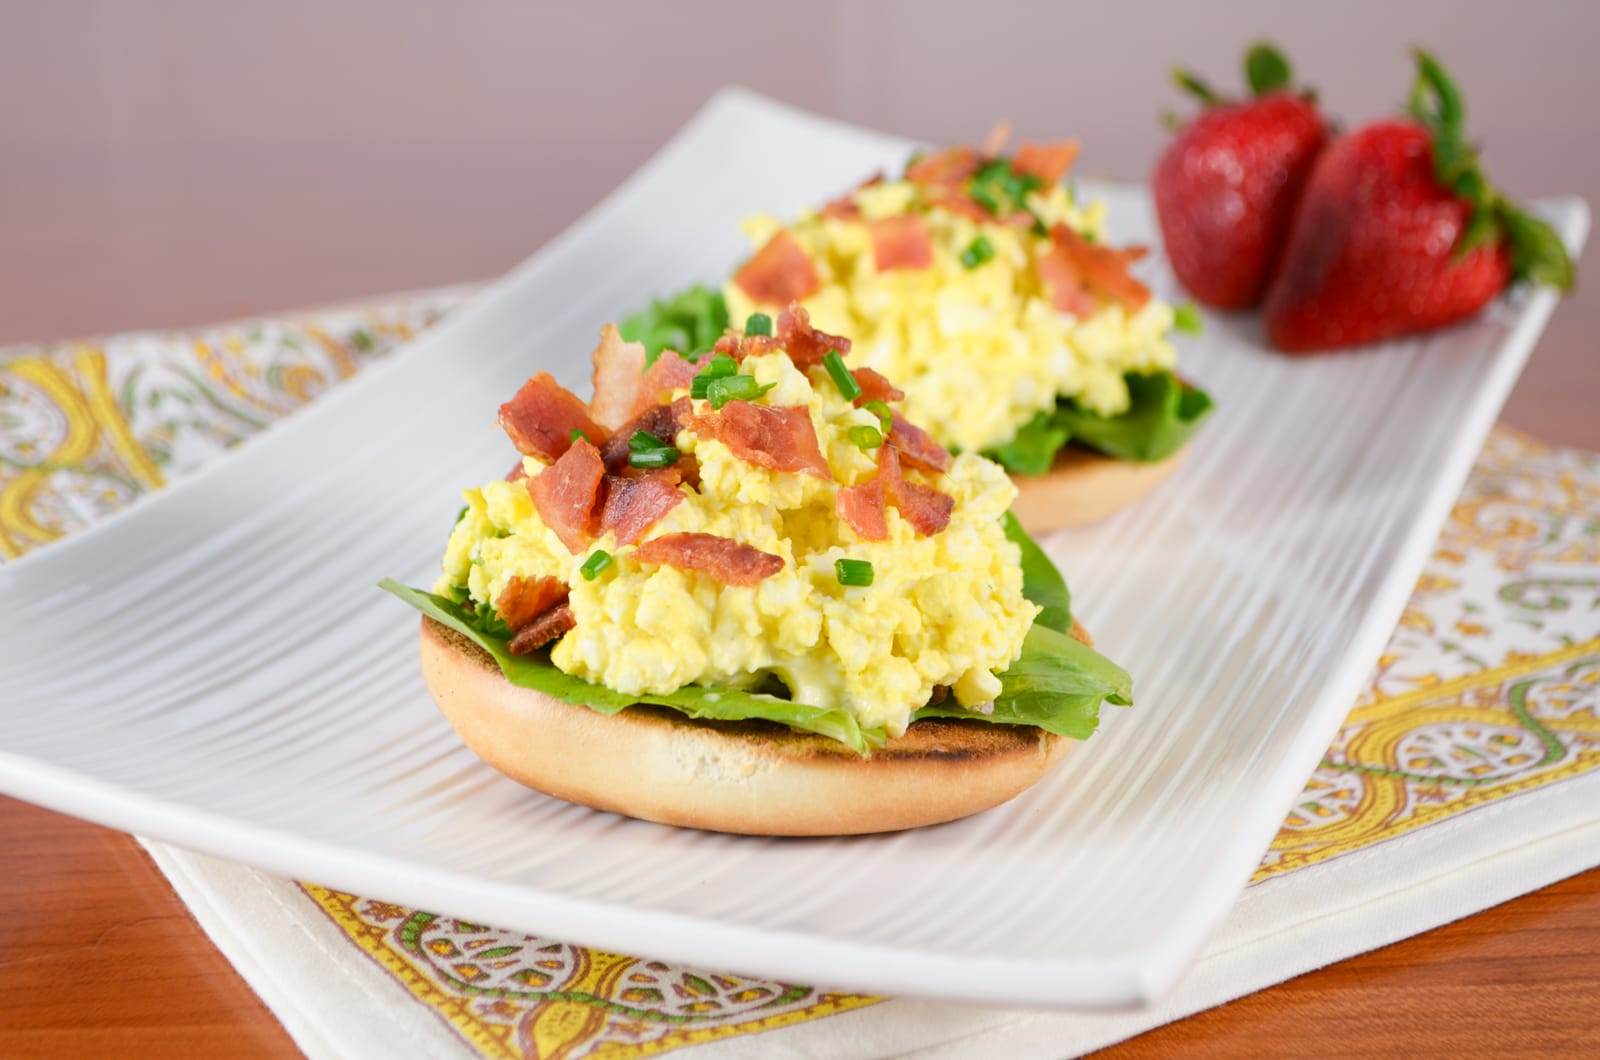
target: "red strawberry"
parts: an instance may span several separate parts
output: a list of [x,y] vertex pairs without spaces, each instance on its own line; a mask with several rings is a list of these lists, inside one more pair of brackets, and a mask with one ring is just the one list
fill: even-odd
[[1325,139],[1324,123],[1312,97],[1287,90],[1292,76],[1285,58],[1268,44],[1255,44],[1246,55],[1245,69],[1254,97],[1246,102],[1223,101],[1194,76],[1178,71],[1178,84],[1207,102],[1207,108],[1177,135],[1159,160],[1153,178],[1155,201],[1167,253],[1178,279],[1198,300],[1220,308],[1243,308],[1259,303],[1287,233],[1299,191]]
[[1309,352],[1365,343],[1445,325],[1475,313],[1515,278],[1525,277],[1566,289],[1573,283],[1573,266],[1553,229],[1509,203],[1489,185],[1463,132],[1463,103],[1453,83],[1436,60],[1418,51],[1419,72],[1410,107],[1412,118],[1371,124],[1333,143],[1318,160],[1305,190],[1264,309],[1270,341],[1287,352]]

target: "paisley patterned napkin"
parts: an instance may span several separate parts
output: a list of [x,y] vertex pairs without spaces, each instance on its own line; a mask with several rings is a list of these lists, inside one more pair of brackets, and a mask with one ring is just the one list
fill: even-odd
[[[911,1051],[1059,1055],[1093,1048],[1351,954],[1424,930],[1600,862],[1600,458],[1495,430],[1365,691],[1280,830],[1232,918],[1176,994],[1156,1010],[1112,1016],[1037,1014],[894,1001],[678,967],[580,947],[261,874],[249,869],[150,843],[151,852],[209,932],[309,1053],[626,1057],[671,1051],[868,1056]],[[183,475],[357,372],[470,296],[470,291],[450,290],[184,333],[123,335],[99,341],[0,350],[0,564],[76,530]]]

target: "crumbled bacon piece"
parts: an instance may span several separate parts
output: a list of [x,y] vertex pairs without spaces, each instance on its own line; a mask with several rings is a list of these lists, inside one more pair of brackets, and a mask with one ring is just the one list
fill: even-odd
[[933,245],[923,217],[916,214],[903,214],[873,221],[868,225],[872,243],[875,267],[880,272],[898,269],[919,269],[929,267],[933,261]]
[[1095,302],[1069,254],[1060,246],[1054,245],[1036,256],[1035,270],[1051,304],[1057,311],[1084,317],[1091,315],[1097,307]]
[[783,562],[781,557],[759,550],[750,545],[714,535],[701,533],[675,533],[652,539],[639,546],[634,556],[642,563],[670,565],[679,569],[701,572],[729,585],[744,586],[754,585],[782,570]]
[[569,589],[559,580],[550,576],[526,577],[518,575],[511,578],[495,602],[494,609],[503,622],[515,633],[545,612],[567,598]]
[[860,367],[850,372],[863,392],[853,403],[858,407],[874,400],[889,401],[897,401],[904,398],[904,393],[896,387],[884,375],[869,367]]
[[623,341],[615,325],[607,324],[601,328],[599,344],[592,354],[592,397],[588,411],[594,421],[609,430],[615,430],[634,414],[642,398],[646,365],[646,350],[642,344]]
[[561,603],[538,616],[516,634],[508,644],[508,651],[514,655],[526,655],[550,643],[575,627],[576,619],[568,603]]
[[681,356],[676,350],[664,349],[645,372],[641,398],[634,408],[635,415],[645,407],[659,404],[664,394],[675,390],[688,388],[700,370],[698,366]]
[[738,457],[752,464],[778,471],[807,473],[821,478],[830,478],[828,465],[821,453],[817,437],[807,409],[803,407],[774,407],[736,400],[731,401],[721,410],[693,417],[690,426],[701,435],[721,441]]
[[1128,272],[1129,265],[1145,256],[1147,248],[1136,246],[1118,249],[1087,241],[1065,224],[1056,224],[1051,231],[1051,237],[1056,249],[1062,253],[1083,284],[1100,296],[1120,303],[1130,310],[1138,310],[1149,302],[1150,290]]
[[1041,144],[1026,142],[1021,143],[1011,163],[1013,171],[1036,177],[1047,187],[1057,184],[1065,175],[1077,157],[1080,145],[1074,138],[1062,141]]
[[513,398],[499,407],[499,423],[519,452],[539,458],[548,463],[557,460],[572,445],[571,432],[577,429],[594,445],[603,444],[608,436],[606,430],[591,419],[585,405],[573,394],[558,384],[548,372],[541,372],[524,384]]
[[806,298],[818,289],[820,282],[815,266],[807,253],[788,230],[780,230],[750,259],[734,274],[733,281],[744,293],[757,302],[783,304]]
[[930,206],[941,208],[951,213],[979,223],[993,221],[994,217],[986,208],[974,200],[959,186],[935,187],[924,191],[924,197]]
[[937,187],[957,187],[976,173],[983,163],[983,157],[971,147],[957,145],[925,156],[908,165],[905,172],[905,178],[913,183],[926,188]]
[[579,439],[563,455],[536,477],[529,480],[528,489],[542,521],[555,532],[569,551],[575,554],[582,551],[592,535],[605,466],[598,450],[586,440]]
[[839,515],[864,541],[884,541],[888,535],[885,506],[885,494],[882,476],[876,476],[855,486],[840,488],[836,495],[836,508]]
[[607,471],[613,474],[620,474],[629,467],[629,439],[637,432],[642,431],[653,436],[666,445],[673,445],[679,430],[686,425],[692,413],[691,401],[686,396],[670,404],[652,405],[622,425],[600,450]]
[[990,158],[1000,155],[1009,140],[1013,130],[1012,123],[1008,120],[1002,119],[994,125],[980,147],[983,155]]
[[883,183],[885,178],[883,171],[879,171],[859,184],[855,189],[825,204],[818,212],[821,217],[848,220],[860,219],[861,211],[854,198],[857,191]]
[[848,353],[852,345],[850,339],[819,331],[811,326],[808,311],[798,304],[790,304],[779,314],[776,324],[776,339],[794,364],[803,371],[821,362],[829,351],[836,350],[842,354]]
[[774,336],[758,335],[746,335],[730,331],[719,338],[713,346],[713,353],[723,353],[741,362],[747,357],[763,355],[781,349],[778,339]]
[[888,443],[898,450],[907,463],[929,471],[942,472],[948,469],[951,457],[948,451],[936,442],[929,433],[907,420],[898,413],[892,413],[892,427],[887,439]]
[[896,449],[888,444],[879,448],[879,477],[887,500],[894,505],[920,536],[929,536],[942,530],[948,525],[954,505],[954,499],[938,490],[909,481],[902,474]]
[[602,531],[614,531],[620,544],[631,544],[685,498],[677,486],[680,476],[674,469],[661,469],[635,477],[608,476],[601,518]]

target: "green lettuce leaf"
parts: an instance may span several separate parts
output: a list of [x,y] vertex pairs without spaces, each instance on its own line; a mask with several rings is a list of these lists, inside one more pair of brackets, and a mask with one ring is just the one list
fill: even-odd
[[1061,447],[1072,441],[1119,459],[1150,463],[1166,458],[1184,446],[1214,406],[1208,393],[1181,380],[1169,371],[1146,374],[1130,372],[1125,378],[1130,392],[1130,409],[1111,418],[1088,411],[1069,400],[1060,401],[1053,411],[1039,413],[1019,430],[1012,440],[985,453],[1014,474],[1042,475],[1050,470]]
[[1144,462],[1159,461],[1173,454],[1186,443],[1213,407],[1213,401],[1206,392],[1183,382],[1169,371],[1150,374],[1131,373],[1126,376],[1131,402],[1128,410],[1114,417],[1103,417],[1068,402],[1058,405],[1054,421],[1066,430],[1072,439],[1115,458]]
[[997,724],[1032,725],[1068,738],[1087,739],[1097,728],[1101,702],[1131,705],[1131,677],[1114,663],[1072,637],[1036,622],[1025,638],[1021,654],[1015,663],[1000,676],[1002,687],[990,713],[982,714],[963,709],[950,700],[918,710],[913,719],[940,717],[974,719]]
[[425,615],[464,636],[491,655],[511,684],[541,692],[565,702],[612,715],[631,705],[640,703],[672,708],[691,718],[722,721],[767,720],[834,739],[865,755],[887,738],[882,729],[863,729],[849,712],[839,709],[825,709],[736,688],[687,686],[668,694],[626,695],[563,673],[550,662],[547,651],[528,655],[511,655],[505,639],[486,634],[464,609],[451,600],[386,579],[379,586]]
[[625,318],[618,329],[625,340],[644,343],[648,362],[652,364],[663,348],[670,348],[692,359],[711,348],[730,323],[725,302],[720,292],[696,285],[669,298],[653,300],[650,306]]
[[1008,510],[1002,519],[1006,537],[1018,545],[1020,550],[1024,597],[1044,609],[1035,619],[1035,626],[1041,625],[1061,633],[1069,632],[1072,624],[1069,590],[1063,577],[1045,552],[1025,531],[1015,516]]
[[1059,451],[1071,437],[1066,427],[1056,424],[1054,410],[1040,412],[1020,428],[1016,436],[1005,444],[989,451],[985,455],[999,463],[1014,475],[1043,475],[1050,471]]
[[[1060,735],[1082,740],[1096,730],[1101,702],[1125,705],[1131,702],[1131,679],[1120,667],[1066,634],[1071,625],[1070,595],[1064,579],[1042,548],[1027,535],[1014,516],[1005,514],[1004,533],[1020,547],[1025,596],[1043,609],[1027,635],[1018,660],[1000,676],[1002,690],[989,714],[967,711],[951,701],[918,710],[912,718],[956,718],[1000,724],[1034,725]],[[636,703],[668,707],[693,718],[725,721],[766,720],[832,738],[865,755],[886,740],[882,728],[862,728],[848,711],[817,707],[739,688],[687,686],[669,694],[626,695],[563,673],[550,662],[547,651],[525,656],[512,655],[507,648],[509,632],[489,608],[468,612],[461,601],[410,588],[386,578],[379,586],[425,615],[464,636],[490,654],[510,683],[542,692],[562,701],[611,715]]]

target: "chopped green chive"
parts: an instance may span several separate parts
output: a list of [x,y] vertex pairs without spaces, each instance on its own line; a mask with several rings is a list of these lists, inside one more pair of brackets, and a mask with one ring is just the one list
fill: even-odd
[[581,429],[573,428],[569,433],[569,442],[575,442],[586,437]]
[[841,558],[835,561],[836,578],[841,585],[862,587],[871,586],[874,580],[873,566],[869,561]]
[[881,425],[881,429],[886,435],[893,427],[893,416],[892,412],[884,401],[876,399],[865,403],[862,407],[878,416]]
[[972,240],[968,246],[962,253],[960,259],[964,267],[970,270],[994,258],[994,248],[986,236],[980,234]]
[[750,315],[744,328],[746,336],[772,336],[773,320],[768,314],[758,312]]
[[857,425],[849,428],[846,433],[848,439],[851,443],[864,450],[876,448],[883,444],[883,434],[876,428],[864,425]]
[[838,389],[846,399],[852,402],[862,394],[862,389],[846,367],[839,352],[831,349],[823,359],[823,364]]
[[628,459],[629,465],[636,468],[650,469],[667,467],[676,463],[680,455],[679,451],[673,446],[663,446],[658,448],[640,451],[636,450],[630,451]]
[[1191,335],[1197,335],[1203,332],[1203,320],[1198,309],[1193,302],[1180,304],[1174,308],[1174,327],[1178,330]]
[[705,399],[711,381],[718,378],[731,377],[737,373],[738,363],[730,355],[719,353],[713,356],[707,364],[691,381],[690,396],[697,399]]
[[467,515],[470,509],[467,505],[460,508],[454,523],[457,524]]
[[986,185],[974,184],[969,191],[969,196],[991,214],[999,214],[999,204]]
[[587,558],[580,568],[580,572],[586,581],[592,581],[612,563],[613,557],[604,550],[597,549]]
[[642,430],[638,430],[631,435],[628,443],[630,452],[644,452],[669,447],[667,443],[663,441],[656,436]]
[[772,389],[776,384],[760,385],[754,377],[743,375],[718,376],[710,381],[706,388],[705,398],[709,401],[714,409],[720,410],[729,402],[735,400],[752,400]]

